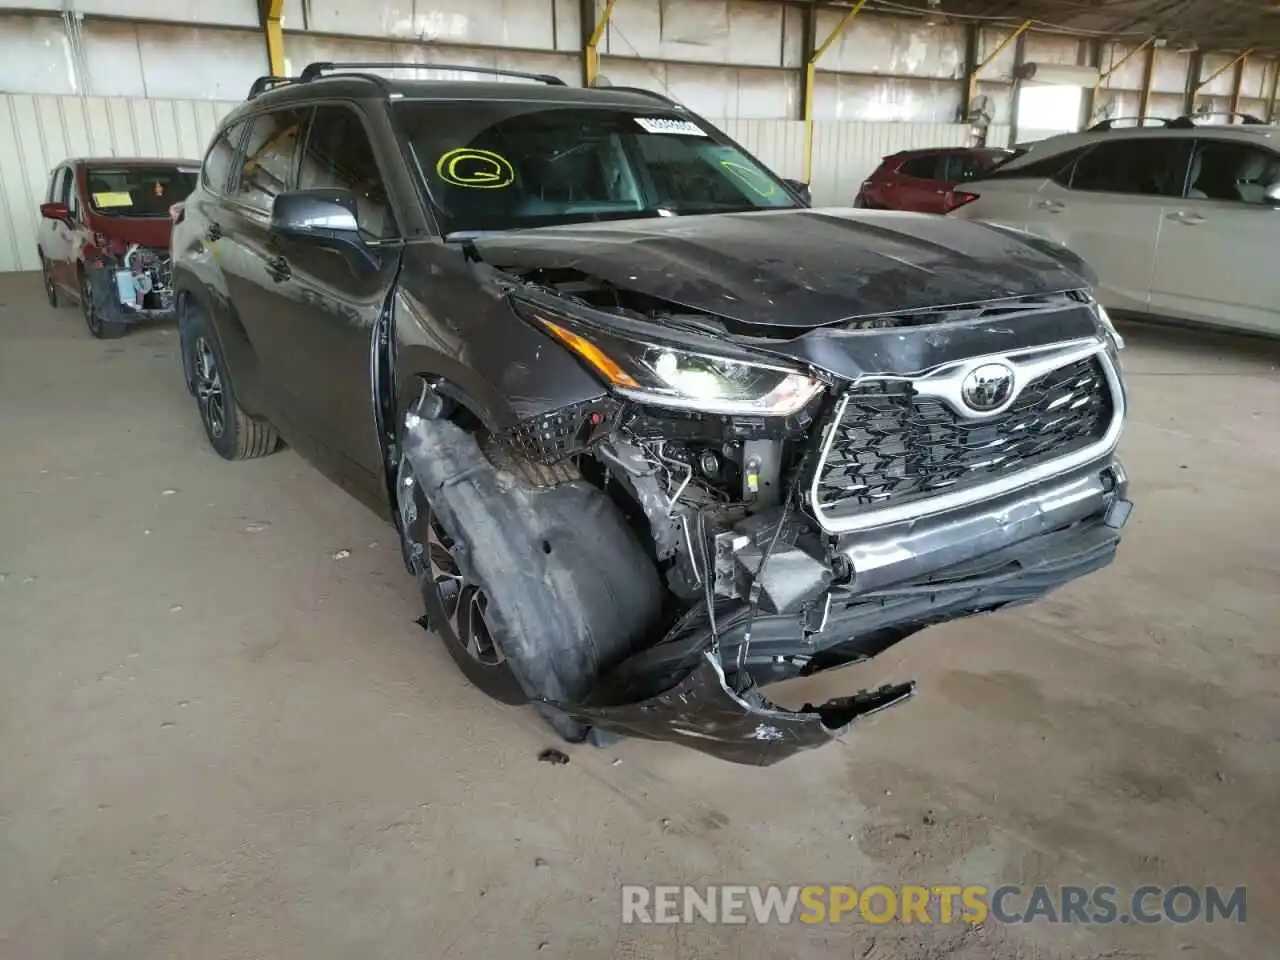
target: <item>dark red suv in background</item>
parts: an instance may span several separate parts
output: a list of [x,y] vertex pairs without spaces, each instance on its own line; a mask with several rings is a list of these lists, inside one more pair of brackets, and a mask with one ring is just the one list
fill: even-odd
[[170,280],[169,238],[172,225],[171,210],[191,193],[196,183],[200,161],[169,159],[103,159],[68,159],[53,170],[45,202],[41,204],[38,242],[45,287],[51,305],[58,306],[66,293],[80,301],[91,333],[100,339],[122,336],[130,323],[145,318],[171,318],[174,304]]
[[854,201],[856,207],[898,210],[944,214],[965,203],[965,193],[958,186],[983,176],[999,164],[1013,156],[1013,152],[994,148],[962,148],[936,148],[901,152],[885,157],[879,167],[862,185]]

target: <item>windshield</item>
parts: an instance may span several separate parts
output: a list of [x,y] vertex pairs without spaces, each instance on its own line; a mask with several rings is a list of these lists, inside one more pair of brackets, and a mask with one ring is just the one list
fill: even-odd
[[138,218],[168,218],[171,204],[185,200],[195,188],[198,170],[172,167],[128,167],[124,168],[90,168],[86,174],[88,200],[94,212],[102,215]]
[[641,112],[630,109],[475,101],[452,103],[403,102],[397,105],[397,119],[445,234],[542,226],[578,222],[797,207],[797,202],[779,180],[750,156],[719,139],[713,131],[670,111]]

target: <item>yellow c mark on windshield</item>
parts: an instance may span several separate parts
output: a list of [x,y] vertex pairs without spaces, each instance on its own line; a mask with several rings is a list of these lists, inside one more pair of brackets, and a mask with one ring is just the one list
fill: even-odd
[[776,186],[766,177],[758,171],[742,164],[733,161],[723,160],[721,164],[728,172],[738,179],[754,192],[763,197],[772,196],[776,191]]
[[452,186],[477,189],[499,189],[511,185],[515,178],[514,169],[507,159],[495,152],[471,148],[456,148],[441,155],[436,166],[436,173],[441,181]]

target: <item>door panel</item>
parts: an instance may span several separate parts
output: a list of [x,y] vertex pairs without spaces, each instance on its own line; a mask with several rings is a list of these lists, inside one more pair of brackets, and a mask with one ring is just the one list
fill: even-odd
[[[75,266],[77,256],[75,228],[63,221],[43,220],[42,225],[42,238],[47,260],[55,283],[62,288],[78,292],[78,287]],[[69,199],[74,193],[74,173],[71,168],[64,166],[60,170],[54,183],[53,200],[69,204]]]
[[1151,306],[1153,314],[1265,333],[1280,334],[1280,272],[1274,268],[1274,251],[1280,248],[1280,211],[1265,200],[1267,186],[1280,182],[1280,155],[1261,147],[1236,141],[1198,141],[1188,180],[1188,198],[1164,205],[1162,229],[1157,251]]
[[1099,192],[1067,190],[1050,181],[1039,194],[1030,198],[1026,229],[1064,245],[1085,259],[1098,274],[1098,297],[1107,308],[1141,312],[1147,310],[1163,207],[1163,198]]
[[302,402],[292,387],[308,375],[285,335],[289,311],[303,308],[297,284],[280,278],[274,266],[280,254],[270,228],[270,208],[275,196],[292,186],[298,142],[310,110],[283,110],[257,116],[248,131],[243,164],[229,186],[226,199],[209,212],[206,242],[215,244],[230,298],[254,361],[235,371],[260,411],[271,418],[288,438]]
[[946,162],[944,157],[934,154],[910,158],[900,166],[896,175],[895,208],[919,212],[943,213],[945,206],[945,189],[939,178],[940,167]]
[[306,379],[292,385],[305,408],[306,423],[330,447],[339,483],[376,483],[381,493],[382,455],[375,427],[370,362],[374,326],[389,296],[399,266],[399,231],[385,188],[386,180],[359,114],[349,107],[320,105],[316,112],[299,166],[298,185],[300,189],[338,187],[355,194],[358,221],[367,251],[326,249],[306,240],[282,240],[279,247],[305,309],[290,311],[283,319],[289,349],[300,368],[310,372]]
[[1130,137],[1102,142],[1078,158],[1072,167],[1048,182],[1032,201],[1028,213],[1029,229],[1064,244],[1085,259],[1099,275],[1098,297],[1106,307],[1146,313],[1151,293],[1156,248],[1163,225],[1164,204],[1169,198],[1181,196],[1186,181],[1191,150],[1191,140],[1147,137]]

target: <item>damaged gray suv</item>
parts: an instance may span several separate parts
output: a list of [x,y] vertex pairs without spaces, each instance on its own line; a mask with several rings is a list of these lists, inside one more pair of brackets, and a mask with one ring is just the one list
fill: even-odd
[[923,215],[808,209],[799,193],[701,118],[642,89],[569,89],[553,77],[513,74],[496,81],[402,81],[376,75],[385,64],[312,64],[296,79],[263,81],[219,129],[171,241],[185,373],[211,445],[229,460],[272,453],[282,438],[395,524],[426,609],[424,620],[475,684],[505,702],[530,702],[568,740],[613,733],[673,741],[737,762],[765,764],[831,740],[858,718],[910,697],[911,683],[894,684],[790,712],[763,697],[764,685],[863,661],[929,625],[1031,601],[1112,561],[1131,506],[1115,451],[1126,415],[1118,335],[1092,295],[1090,271],[1065,249],[1017,231]]

